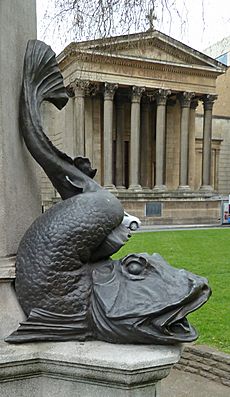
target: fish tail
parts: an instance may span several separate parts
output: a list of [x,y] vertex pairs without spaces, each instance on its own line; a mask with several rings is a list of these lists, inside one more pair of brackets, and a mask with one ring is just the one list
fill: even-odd
[[39,40],[29,40],[27,46],[24,64],[24,83],[29,84],[29,88],[33,91],[36,96],[36,100],[40,103],[44,100],[48,101],[54,104],[58,109],[62,109],[66,104],[68,100],[68,95],[64,84],[62,75],[57,64],[56,55],[50,46]]

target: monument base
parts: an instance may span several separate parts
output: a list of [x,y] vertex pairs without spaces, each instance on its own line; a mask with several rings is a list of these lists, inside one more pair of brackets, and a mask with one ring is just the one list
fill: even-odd
[[172,366],[179,361],[181,349],[179,345],[175,346],[133,345],[117,345],[94,341],[92,342],[82,342],[34,343],[19,345],[10,345],[4,342],[1,343],[0,367],[0,397],[16,396],[31,397],[69,397],[90,397],[94,396],[107,397],[144,397],[160,397],[160,380],[168,375]]
[[26,319],[25,315],[22,310],[17,299],[13,285],[13,282],[15,278],[15,256],[10,256],[8,257],[0,257],[0,310],[1,314],[0,329],[0,340],[3,340],[16,329],[18,328],[20,322]]

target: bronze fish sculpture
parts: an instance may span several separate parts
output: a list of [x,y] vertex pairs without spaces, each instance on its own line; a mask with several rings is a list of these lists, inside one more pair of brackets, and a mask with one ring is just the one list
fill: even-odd
[[129,237],[128,229],[121,225],[124,213],[121,203],[117,198],[94,181],[95,170],[91,168],[90,160],[81,157],[71,158],[57,149],[46,136],[42,127],[40,112],[40,106],[43,100],[50,101],[60,109],[66,104],[68,98],[54,53],[45,43],[35,40],[28,42],[24,65],[24,74],[20,106],[20,128],[26,144],[36,161],[40,164],[63,199],[36,220],[25,234],[19,246],[16,262],[16,293],[27,318],[5,341],[13,343],[52,340],[89,340],[96,339],[116,343],[146,343],[169,344],[194,341],[197,337],[197,332],[186,319],[186,315],[203,305],[209,298],[211,291],[205,278],[193,274],[183,269],[179,270],[172,267],[158,254],[131,254],[119,260],[113,260],[109,257],[119,250]]

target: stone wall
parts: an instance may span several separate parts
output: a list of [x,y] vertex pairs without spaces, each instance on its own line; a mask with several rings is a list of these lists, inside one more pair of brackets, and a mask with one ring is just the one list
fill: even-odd
[[217,382],[230,387],[230,355],[218,351],[206,346],[186,346],[183,352],[179,363],[175,365],[175,368],[181,370],[202,376],[213,381]]
[[[219,224],[221,215],[221,201],[217,199],[218,200],[198,199],[200,198],[192,199],[179,199],[169,200],[160,198],[153,201],[153,199],[147,200],[143,199],[138,201],[134,199],[132,200],[121,200],[124,208],[127,212],[140,218],[143,225],[152,225],[156,224],[158,225],[173,224],[177,225],[182,224]],[[148,202],[155,203],[159,203],[161,208],[161,214],[153,216],[145,216],[146,210],[146,206]]]
[[[213,147],[215,146],[215,142],[219,141],[219,160],[216,165],[217,190],[219,194],[226,195],[230,194],[230,117],[213,116],[213,135],[212,133],[213,140]],[[196,119],[196,136],[198,139],[202,139],[203,115],[198,113]],[[199,157],[197,157],[197,164],[199,161]],[[197,175],[198,179],[199,179],[199,176]],[[199,185],[199,180],[197,182]]]
[[221,75],[217,78],[217,90],[218,98],[216,102],[214,103],[213,114],[215,116],[229,117],[230,115],[230,98],[229,94],[230,84],[230,68],[228,68],[225,74]]

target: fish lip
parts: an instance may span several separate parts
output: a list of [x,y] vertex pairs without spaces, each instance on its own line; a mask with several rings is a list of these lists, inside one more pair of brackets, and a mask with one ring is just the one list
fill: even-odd
[[195,340],[198,338],[198,334],[196,330],[187,320],[186,316],[194,311],[203,305],[209,298],[211,294],[211,290],[208,285],[204,285],[200,294],[194,299],[194,294],[191,294],[191,299],[184,304],[183,302],[172,309],[158,315],[157,317],[155,313],[155,315],[145,316],[145,319],[136,324],[138,328],[143,330],[146,335],[151,336],[152,333],[155,337],[156,333],[160,343],[161,338],[165,342],[173,343],[180,342],[190,342]]
[[165,326],[169,326],[183,319],[189,314],[201,307],[209,298],[211,294],[211,290],[206,284],[202,289],[202,294],[197,297],[197,298],[189,300],[187,304],[178,308],[174,311],[173,311],[171,316],[161,325]]

